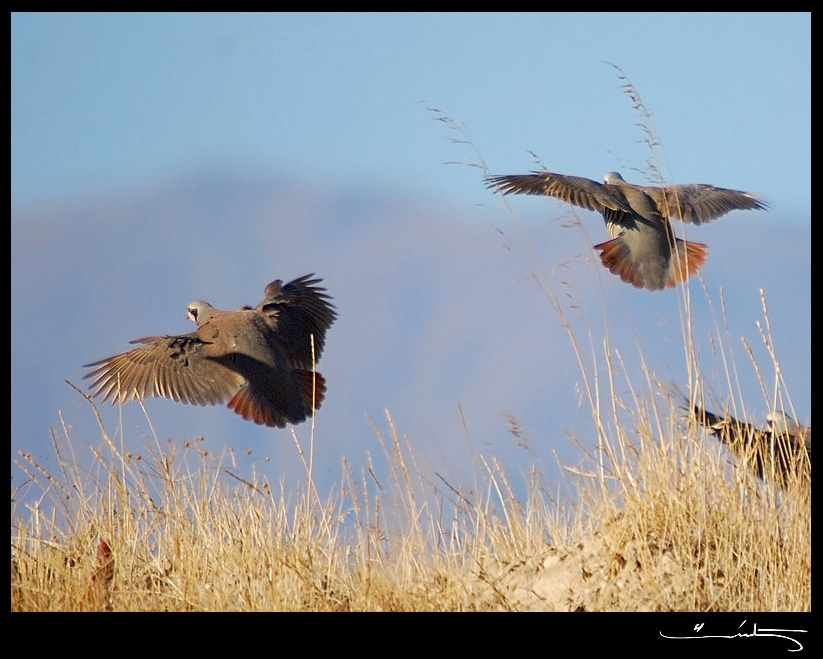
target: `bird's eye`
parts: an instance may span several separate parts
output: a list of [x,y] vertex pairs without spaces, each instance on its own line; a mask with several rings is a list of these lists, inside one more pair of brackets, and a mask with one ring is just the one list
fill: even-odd
[[188,312],[191,317],[196,320],[197,318],[197,309],[192,307],[188,307]]

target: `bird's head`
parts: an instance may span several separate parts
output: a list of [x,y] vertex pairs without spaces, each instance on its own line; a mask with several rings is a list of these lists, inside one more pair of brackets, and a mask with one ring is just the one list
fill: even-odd
[[621,182],[625,182],[622,176],[617,172],[612,172],[605,173],[604,179],[604,183],[609,184],[617,184]]
[[798,425],[795,420],[783,411],[775,411],[768,414],[766,418],[770,429],[774,434],[784,434],[797,429]]
[[199,326],[211,316],[215,310],[210,304],[202,300],[196,300],[189,303],[187,310],[187,317]]

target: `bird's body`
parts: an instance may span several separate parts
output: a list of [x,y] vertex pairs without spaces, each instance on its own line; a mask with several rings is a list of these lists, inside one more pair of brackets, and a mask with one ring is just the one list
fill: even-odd
[[663,187],[643,186],[627,183],[617,171],[607,173],[602,184],[587,178],[563,175],[543,171],[522,175],[491,176],[486,179],[489,186],[505,194],[518,193],[550,196],[582,208],[600,213],[603,217],[612,240],[595,245],[605,266],[624,281],[636,287],[651,290],[670,288],[694,275],[706,259],[706,244],[676,239],[669,219],[700,224],[713,220],[733,210],[766,209],[768,204],[749,193],[702,184],[676,185]]
[[[325,379],[312,369],[323,349],[326,332],[337,316],[323,288],[316,286],[320,280],[308,275],[284,285],[278,280],[269,284],[263,301],[256,307],[243,307],[235,311],[222,311],[201,300],[194,300],[188,307],[189,316],[198,326],[194,333],[171,336],[154,336],[133,341],[139,347],[86,366],[93,369],[84,377],[92,378],[93,394],[114,402],[157,396],[188,404],[211,405],[225,403],[245,419],[276,428],[302,422],[320,406],[326,391]],[[276,288],[278,296],[268,294]]]
[[723,443],[760,478],[785,488],[792,482],[798,479],[810,480],[811,468],[811,428],[799,424],[783,412],[777,412],[767,417],[768,425],[760,430],[751,424],[740,421],[729,415],[723,416],[707,411],[698,406],[694,406],[694,415],[699,424],[706,428]]

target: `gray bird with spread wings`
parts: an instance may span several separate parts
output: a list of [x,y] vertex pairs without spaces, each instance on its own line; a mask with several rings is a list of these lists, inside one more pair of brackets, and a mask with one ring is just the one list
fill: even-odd
[[586,178],[556,174],[546,171],[522,175],[507,175],[486,177],[487,185],[505,194],[516,193],[550,196],[582,208],[600,213],[603,217],[612,240],[595,245],[604,266],[624,281],[636,287],[654,291],[672,287],[695,274],[706,258],[707,245],[676,238],[669,222],[671,218],[699,225],[718,218],[733,210],[765,210],[768,204],[749,193],[702,184],[691,184],[660,187],[636,185],[626,182],[618,172],[606,173],[603,184]]
[[228,401],[228,407],[247,420],[274,428],[302,422],[320,407],[326,391],[325,379],[312,369],[324,349],[326,332],[337,317],[325,288],[316,285],[323,281],[307,274],[286,284],[277,279],[266,287],[264,299],[255,307],[245,306],[236,311],[222,311],[199,299],[189,304],[187,316],[197,324],[197,331],[183,335],[147,337],[130,342],[141,346],[88,365],[93,394],[113,403],[148,397],[163,397],[179,402],[196,405],[216,405]]

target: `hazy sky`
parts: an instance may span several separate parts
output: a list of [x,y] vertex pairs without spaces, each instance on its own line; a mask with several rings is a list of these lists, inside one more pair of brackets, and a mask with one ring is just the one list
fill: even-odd
[[223,164],[288,172],[318,180],[384,188],[402,187],[464,205],[488,200],[471,171],[445,172],[442,163],[474,156],[442,139],[450,131],[432,124],[431,106],[462,123],[494,173],[514,173],[532,167],[531,149],[550,170],[600,179],[609,170],[644,166],[648,155],[631,104],[609,62],[622,68],[653,115],[654,127],[665,146],[667,177],[680,182],[706,182],[760,193],[792,216],[808,208],[810,177],[810,13],[663,14],[464,13],[109,14],[12,14],[12,207],[162,180],[182,169]]
[[[378,417],[389,407],[418,446],[428,438],[443,447],[461,433],[457,404],[482,442],[506,432],[501,410],[520,414],[535,436],[552,441],[577,428],[578,379],[557,318],[492,227],[510,221],[474,166],[482,162],[495,174],[523,173],[542,164],[553,171],[601,180],[605,171],[620,170],[628,181],[642,182],[651,151],[616,64],[639,92],[663,147],[654,150],[667,181],[718,185],[757,193],[771,202],[769,213],[737,213],[688,234],[712,248],[703,270],[713,300],[721,286],[736,293],[726,300],[727,327],[715,327],[704,303],[693,315],[702,332],[701,357],[712,357],[708,332],[728,333],[738,352],[747,401],[766,414],[740,335],[759,348],[760,286],[770,295],[775,340],[800,417],[810,420],[810,281],[811,19],[810,13],[671,14],[405,14],[91,14],[12,13],[12,450],[47,440],[60,408],[77,420],[81,403],[62,379],[80,380],[81,365],[128,347],[127,341],[146,334],[189,331],[184,304],[200,296],[223,308],[256,303],[267,281],[319,272],[340,306],[340,321],[332,328],[320,370],[331,381],[323,417],[336,430],[324,435],[344,452],[352,445],[337,430],[374,438],[364,413]],[[569,310],[591,320],[603,312],[616,334],[631,324],[665,378],[683,384],[679,307],[675,292],[637,292],[591,263],[591,249],[579,235],[559,230],[565,205],[521,195],[509,199],[551,276],[577,278]],[[216,444],[273,437],[272,431],[243,422],[224,409],[194,409],[170,403],[151,407],[164,435],[178,438],[211,432]],[[277,191],[255,189],[263,181],[296,182],[279,208]],[[308,217],[304,227],[269,222],[272,207],[288,217]],[[593,320],[588,329],[591,359],[604,342]],[[595,242],[607,239],[601,219],[584,220]],[[608,299],[598,302],[595,281],[605,280]],[[710,383],[721,396],[728,388],[721,375]],[[60,344],[50,330],[59,317]]]

